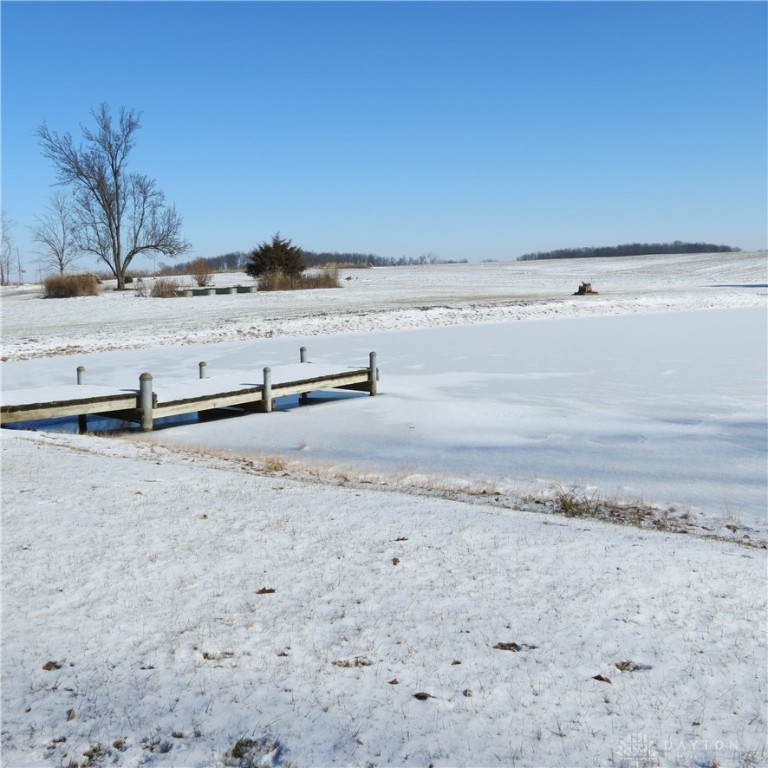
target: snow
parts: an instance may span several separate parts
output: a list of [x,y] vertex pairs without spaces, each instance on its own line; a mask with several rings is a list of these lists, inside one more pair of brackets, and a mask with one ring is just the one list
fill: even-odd
[[[295,362],[304,345],[314,366],[366,367],[371,349],[379,355],[379,396],[313,397],[314,406],[298,407],[290,398],[278,411],[119,437],[78,436],[64,431],[3,430],[2,765],[311,765],[738,766],[766,764],[766,332],[767,262],[765,253],[353,270],[341,290],[157,300],[109,292],[97,298],[43,302],[30,285],[3,293],[3,392],[70,386],[82,364],[89,385],[134,389],[143,370],[179,389],[197,378],[200,359],[212,376],[232,376]],[[597,296],[571,297],[582,279],[593,283]]]
[[[258,338],[296,336],[310,337],[351,332],[364,332],[566,317],[656,312],[669,310],[764,306],[768,280],[765,252],[752,254],[722,254],[555,261],[481,263],[342,271],[342,288],[319,291],[222,295],[157,301],[127,293],[106,292],[102,296],[66,300],[66,311],[59,302],[39,300],[39,290],[22,286],[2,294],[3,360],[20,360],[49,355],[187,345]],[[217,286],[252,283],[243,273],[217,277]],[[572,297],[582,279],[592,283],[599,296]]]

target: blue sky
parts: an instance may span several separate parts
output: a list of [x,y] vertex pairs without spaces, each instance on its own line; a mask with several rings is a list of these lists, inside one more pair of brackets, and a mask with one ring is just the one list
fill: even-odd
[[143,119],[129,168],[154,177],[184,218],[184,233],[197,257],[249,249],[277,232],[310,250],[357,251],[395,257],[432,253],[444,259],[509,259],[530,251],[576,246],[684,240],[724,243],[750,250],[767,248],[768,28],[767,3],[671,2],[12,2],[2,1],[2,208],[23,258],[35,258],[28,230],[55,190],[53,169],[43,157],[34,132],[44,120],[54,130],[76,134],[101,102],[138,109]]

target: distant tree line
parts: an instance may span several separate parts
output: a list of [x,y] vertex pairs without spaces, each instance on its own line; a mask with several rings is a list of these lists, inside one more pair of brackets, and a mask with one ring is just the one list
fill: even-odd
[[544,252],[528,253],[517,258],[521,261],[556,259],[614,257],[665,254],[715,253],[724,252],[740,252],[739,248],[723,245],[718,245],[707,243],[687,243],[679,241],[675,241],[671,243],[633,243],[614,246],[570,248]]
[[[408,266],[443,263],[465,263],[467,259],[459,261],[444,260],[430,253],[424,254],[418,257],[404,257],[396,258],[379,256],[374,254],[334,252],[315,252],[302,249],[301,254],[306,268],[315,268],[329,266],[365,267]],[[245,271],[249,261],[249,254],[241,251],[237,251],[218,256],[203,258],[213,272],[238,271]],[[189,262],[159,265],[158,272],[164,275],[178,275],[189,274],[193,264],[200,260],[196,259]]]
[[248,260],[248,253],[237,251],[213,257],[198,258],[191,261],[170,265],[162,262],[158,267],[158,273],[162,275],[187,275],[191,273],[194,265],[198,262],[205,262],[211,272],[243,271]]
[[409,257],[403,256],[398,258],[378,256],[374,254],[327,252],[314,252],[304,250],[303,255],[305,264],[309,267],[314,267],[332,265],[344,265],[362,267],[410,266],[430,264],[465,263],[466,259],[458,261],[442,259],[431,253],[425,253],[418,257]]
[[330,265],[338,265],[343,264],[356,267],[387,266],[392,264],[391,260],[378,256],[374,254],[330,252],[315,252],[303,250],[304,263],[309,267],[320,267]]

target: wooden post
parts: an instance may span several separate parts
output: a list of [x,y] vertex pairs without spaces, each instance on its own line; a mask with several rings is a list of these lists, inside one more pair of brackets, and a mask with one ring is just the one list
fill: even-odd
[[[307,363],[307,349],[304,345],[300,349],[300,363]],[[299,401],[302,405],[308,402],[308,393],[301,393],[299,397]]]
[[272,411],[272,400],[271,377],[271,368],[266,366],[263,370],[263,384],[262,395],[264,411],[268,413]]
[[[87,414],[82,414],[78,416],[78,433],[81,434],[87,432]],[[85,366],[77,366],[77,385],[85,385]]]
[[377,395],[377,382],[378,378],[377,361],[377,357],[376,352],[371,351],[369,355],[370,364],[369,365],[369,392],[371,396]]
[[140,375],[140,380],[139,406],[141,421],[141,428],[143,432],[148,432],[153,430],[153,396],[152,375],[146,372]]
[[207,364],[204,360],[199,363],[199,379],[203,379],[207,378]]

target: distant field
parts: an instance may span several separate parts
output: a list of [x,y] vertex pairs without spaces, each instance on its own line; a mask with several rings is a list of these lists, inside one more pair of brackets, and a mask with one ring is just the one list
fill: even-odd
[[[131,291],[116,293],[105,283],[102,296],[93,299],[41,300],[36,286],[2,288],[2,360],[20,360],[49,355],[136,348],[142,346],[208,343],[256,338],[422,328],[553,317],[617,314],[717,307],[764,306],[768,282],[768,253],[726,254],[416,266],[342,271],[342,289],[168,299],[140,299]],[[245,274],[229,273],[215,276],[214,285],[252,284]],[[581,281],[591,282],[599,296],[573,297]]]

